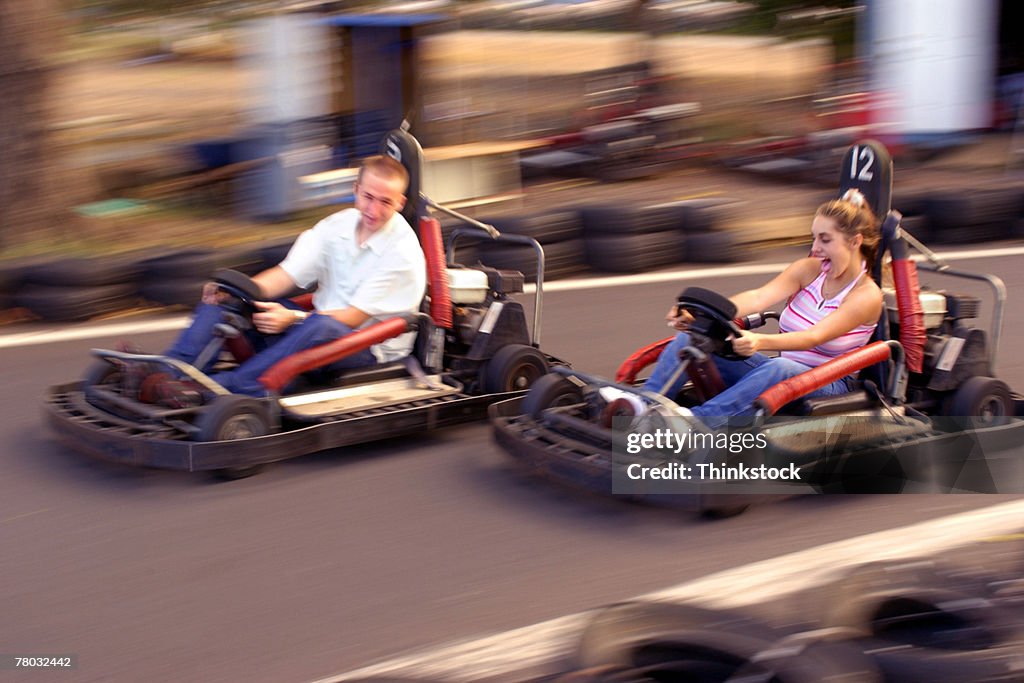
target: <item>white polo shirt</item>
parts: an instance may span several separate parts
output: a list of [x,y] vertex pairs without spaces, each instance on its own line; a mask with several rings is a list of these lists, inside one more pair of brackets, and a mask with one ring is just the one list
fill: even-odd
[[[300,287],[307,288],[317,285],[312,301],[319,312],[355,307],[372,316],[362,327],[405,313],[417,313],[425,292],[426,282],[425,258],[416,235],[403,216],[397,213],[360,248],[355,232],[361,215],[357,209],[350,208],[330,215],[300,235],[280,265]],[[415,333],[407,333],[370,348],[379,363],[395,360],[410,354],[415,338]]]

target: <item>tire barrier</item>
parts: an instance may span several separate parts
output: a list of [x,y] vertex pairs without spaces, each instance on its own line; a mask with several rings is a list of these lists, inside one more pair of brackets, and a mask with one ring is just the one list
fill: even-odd
[[25,309],[38,318],[55,321],[80,321],[132,307],[139,303],[136,284],[140,270],[136,262],[121,257],[109,259],[93,258],[78,258],[38,260],[24,265],[19,271],[7,271],[12,285],[16,282],[16,288],[10,298],[11,305]]
[[679,263],[687,259],[686,236],[679,230],[634,234],[606,234],[590,236],[585,240],[586,258],[588,264],[593,270],[617,273],[635,273]]
[[556,679],[560,683],[674,681],[808,683],[816,682],[953,683],[1024,681],[1024,579],[977,570],[941,566],[931,561],[869,563],[854,567],[831,584],[817,588],[795,624],[793,618],[782,619],[782,627],[737,610],[709,609],[686,604],[654,602],[625,602],[595,610],[581,633],[569,662],[572,669]]
[[[728,228],[742,203],[726,197],[710,197],[648,205],[602,204],[483,219],[503,232],[531,236],[544,246],[549,281],[586,272],[633,273],[685,263],[735,263],[745,256],[739,236]],[[278,264],[287,254],[295,238],[289,235],[226,249],[193,248],[126,258],[38,258],[30,261],[0,264],[0,309],[19,307],[44,320],[63,321],[82,320],[144,303],[192,307],[197,302],[201,285],[217,268],[231,268],[251,275]],[[916,191],[897,195],[893,205],[904,214],[903,228],[923,243],[959,243],[1024,236],[1024,187],[1009,185],[1003,187]],[[528,280],[536,276],[535,256],[530,249],[519,245],[466,242],[460,244],[455,260],[464,264],[482,263],[496,268],[521,270]],[[447,239],[452,226],[442,223],[442,232]]]
[[932,241],[936,243],[965,243],[1003,238],[1012,232],[1014,224],[1024,213],[1024,190],[1018,186],[962,189],[930,194],[926,201],[925,214],[928,220]]
[[[883,680],[879,669],[862,650],[838,631],[804,632],[788,635],[760,621],[738,612],[664,603],[625,603],[600,610],[583,631],[576,656],[577,672],[560,680],[623,681],[700,681],[710,683],[737,683],[741,681],[772,681],[776,683],[821,683],[845,681],[879,683]],[[587,678],[571,678],[585,672]]]
[[[503,233],[517,234],[533,238],[545,249],[545,280],[553,280],[577,274],[587,269],[584,259],[583,227],[580,212],[573,210],[558,210],[547,213],[492,218],[483,220]],[[536,278],[536,254],[531,247],[520,245],[482,241],[476,244],[472,259],[494,268],[520,270],[528,282]]]
[[971,574],[930,563],[875,563],[854,568],[830,589],[822,618],[824,625],[848,629],[856,633],[861,647],[879,666],[888,681],[943,683],[1006,680],[1020,680],[1024,664],[1024,612],[1018,600],[999,596],[1000,587],[1006,583],[1001,577],[982,574]]

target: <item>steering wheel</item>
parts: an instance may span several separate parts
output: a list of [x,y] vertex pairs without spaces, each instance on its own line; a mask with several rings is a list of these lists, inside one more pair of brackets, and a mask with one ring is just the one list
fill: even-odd
[[219,269],[213,275],[212,280],[222,292],[229,296],[219,304],[226,312],[240,316],[245,320],[251,321],[251,316],[257,310],[254,302],[262,299],[259,286],[248,276],[240,272],[229,269]]
[[689,330],[695,346],[703,351],[712,353],[728,360],[742,360],[746,358],[733,351],[731,338],[740,336],[740,329],[734,321],[737,309],[733,302],[713,291],[698,287],[688,287],[678,296],[677,305],[691,313],[694,318]]

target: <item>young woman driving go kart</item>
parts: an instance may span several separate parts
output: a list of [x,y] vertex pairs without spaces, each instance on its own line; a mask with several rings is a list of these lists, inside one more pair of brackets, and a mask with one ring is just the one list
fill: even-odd
[[[678,409],[681,414],[696,416],[707,428],[720,429],[730,417],[752,414],[754,399],[769,387],[867,343],[874,331],[882,309],[884,296],[866,269],[875,260],[879,239],[879,223],[861,193],[851,189],[840,199],[824,203],[817,209],[811,228],[813,243],[810,256],[797,260],[764,286],[737,294],[730,299],[740,317],[766,310],[779,301],[789,300],[779,319],[779,333],[771,335],[742,330],[731,342],[733,359],[711,356],[727,388],[699,406]],[[688,380],[679,352],[692,344],[688,328],[695,318],[679,304],[668,311],[668,325],[680,332],[661,354],[644,388],[673,398]],[[818,389],[808,396],[827,396],[849,392],[849,376]],[[780,352],[778,356],[765,356],[764,351]]]

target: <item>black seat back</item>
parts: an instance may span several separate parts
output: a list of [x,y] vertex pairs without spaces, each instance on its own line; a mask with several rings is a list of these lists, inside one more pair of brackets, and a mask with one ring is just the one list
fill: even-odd
[[839,180],[839,196],[842,197],[849,189],[856,189],[864,195],[876,216],[881,220],[887,215],[891,208],[893,165],[891,156],[885,146],[874,140],[859,141],[848,149],[841,164]]
[[423,152],[418,140],[408,131],[408,122],[403,122],[402,126],[387,133],[383,139],[380,150],[380,154],[390,156],[404,165],[409,175],[409,185],[406,193],[407,201],[401,213],[406,219],[410,226],[418,230],[418,222],[420,217],[427,214],[422,195],[423,165]]

